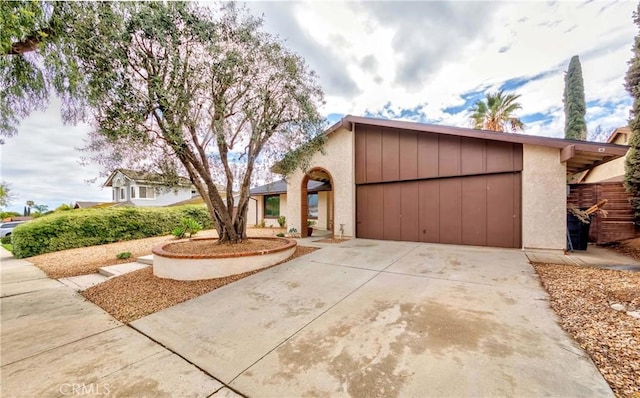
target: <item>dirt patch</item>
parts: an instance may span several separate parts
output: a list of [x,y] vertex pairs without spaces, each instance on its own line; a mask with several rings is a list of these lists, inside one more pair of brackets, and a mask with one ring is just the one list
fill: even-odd
[[560,323],[590,356],[617,396],[621,397],[640,398],[640,320],[627,315],[624,311],[615,311],[610,304],[622,304],[628,311],[640,309],[640,272],[619,271],[567,265],[543,264],[533,264],[551,298],[551,306],[560,318]]
[[[83,296],[102,308],[121,322],[128,323],[179,303],[193,298],[235,281],[264,270],[258,270],[223,278],[197,281],[178,281],[154,277],[151,266],[144,269],[126,274],[92,287],[82,292]],[[317,250],[317,248],[298,246],[292,256],[280,264]]]
[[328,243],[337,244],[351,240],[349,239],[331,238],[326,238],[324,239],[316,240],[313,242],[324,243]]
[[215,255],[234,254],[276,249],[286,245],[285,241],[277,239],[249,239],[237,244],[219,243],[215,240],[195,240],[171,243],[163,247],[164,250],[171,253],[182,254]]
[[[72,249],[56,252],[44,254],[25,259],[35,265],[46,273],[48,277],[55,279],[67,277],[97,273],[100,267],[110,265],[132,262],[138,257],[151,254],[151,251],[154,246],[173,240],[174,236],[164,236],[120,242],[110,244]],[[131,252],[133,257],[123,260],[116,259],[116,255],[122,252]]]
[[609,248],[625,255],[630,256],[636,260],[640,261],[640,238],[636,238],[614,243],[607,246]]

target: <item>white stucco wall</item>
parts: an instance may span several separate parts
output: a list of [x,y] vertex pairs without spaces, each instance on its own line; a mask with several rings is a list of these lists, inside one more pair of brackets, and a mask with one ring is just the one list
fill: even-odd
[[[333,180],[334,220],[334,231],[337,235],[340,224],[344,224],[344,236],[353,238],[355,223],[355,192],[354,169],[354,137],[351,131],[342,128],[331,134],[324,147],[325,154],[319,152],[314,155],[310,163],[310,168],[319,167],[327,170],[331,175]],[[301,184],[305,173],[299,170],[287,177],[288,188],[287,221],[289,228],[293,227],[300,231],[302,227],[302,223],[300,211],[301,205]],[[306,229],[306,219],[303,225]]]
[[566,165],[560,162],[560,150],[556,148],[551,148],[525,144],[523,150],[522,195],[522,242],[523,248],[547,249],[556,249],[563,250],[566,246]]
[[[266,227],[279,227],[277,216],[276,218],[265,218],[264,207],[264,197],[265,196],[261,195],[252,196],[257,199],[256,203],[255,203],[257,215],[257,223],[259,223],[264,219]],[[280,194],[280,215],[286,217],[287,225],[289,224],[287,214],[287,194]],[[249,219],[249,225],[253,225],[255,222],[255,218],[251,217]]]
[[323,191],[325,192],[318,192],[318,215],[317,224],[314,228],[322,230],[326,230],[330,228],[328,224],[330,219],[329,208],[329,202],[330,192]]
[[590,183],[599,182],[616,178],[623,179],[625,172],[625,157],[622,157],[597,166],[590,170],[583,182]]

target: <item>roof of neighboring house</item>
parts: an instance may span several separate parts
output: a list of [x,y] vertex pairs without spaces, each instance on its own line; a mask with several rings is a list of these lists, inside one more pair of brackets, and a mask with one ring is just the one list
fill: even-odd
[[[281,194],[287,192],[287,184],[285,180],[279,180],[274,182],[257,187],[250,190],[250,195],[262,195]],[[331,190],[331,185],[327,182],[325,182],[310,180],[307,186],[307,192],[311,193],[323,191],[327,191]]]
[[[124,169],[120,168],[113,171],[103,185],[103,186],[108,187],[112,186],[112,180],[117,174],[119,172],[129,179],[138,183],[163,184],[163,175],[158,173],[137,171],[128,169]],[[190,179],[186,177],[178,176],[178,185],[187,187],[192,185]]]
[[353,126],[358,124],[409,130],[419,132],[441,134],[506,142],[527,144],[557,148],[561,150],[560,156],[562,161],[567,163],[567,173],[572,174],[586,170],[611,160],[624,156],[628,148],[627,146],[608,143],[601,143],[521,134],[499,132],[447,126],[433,125],[404,121],[371,118],[347,115],[324,132],[328,135],[343,128],[353,131]]
[[197,196],[190,199],[181,201],[167,205],[167,206],[164,207],[170,207],[186,205],[191,205],[204,204],[204,200],[201,196]]
[[630,135],[631,131],[630,127],[626,126],[625,127],[621,127],[614,129],[614,130],[608,138],[606,142],[608,143],[612,143],[616,140],[618,136],[622,134],[626,134]]

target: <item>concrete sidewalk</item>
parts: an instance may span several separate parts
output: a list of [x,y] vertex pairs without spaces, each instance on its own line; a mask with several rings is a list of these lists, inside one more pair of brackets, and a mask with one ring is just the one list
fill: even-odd
[[82,395],[128,397],[188,397],[233,396],[233,391],[182,358],[126,325],[120,323],[99,308],[56,280],[51,280],[40,270],[26,261],[14,259],[5,249],[1,249],[0,258],[1,299],[0,366],[1,397],[54,397]]
[[534,271],[523,252],[516,250],[354,239],[325,248],[133,322],[132,326],[244,394],[257,397],[340,396],[371,397],[514,396],[613,397],[613,393],[597,369],[575,341],[562,330]]

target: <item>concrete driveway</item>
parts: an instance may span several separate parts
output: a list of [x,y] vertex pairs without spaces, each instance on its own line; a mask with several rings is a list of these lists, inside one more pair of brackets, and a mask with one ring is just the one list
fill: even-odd
[[428,396],[613,396],[609,387],[585,353],[559,326],[538,279],[522,251],[515,250],[364,240],[352,241],[319,250],[309,255],[234,283],[192,300],[134,322],[132,326],[177,353],[238,392],[251,396],[357,396],[361,397]]

